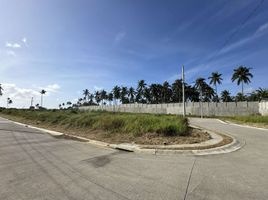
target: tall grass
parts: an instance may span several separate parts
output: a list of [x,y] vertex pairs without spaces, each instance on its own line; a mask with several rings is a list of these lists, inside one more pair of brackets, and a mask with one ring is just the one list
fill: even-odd
[[116,113],[95,111],[93,112],[85,112],[73,110],[49,110],[41,111],[31,110],[9,109],[0,110],[0,112],[5,115],[14,116],[30,121],[36,122],[44,124],[63,127],[67,129],[70,128],[88,129],[97,130],[101,130],[105,131],[109,133],[114,133],[131,134],[134,136],[140,136],[146,133],[158,133],[159,135],[170,136],[180,135],[181,136],[185,136],[189,134],[188,127],[188,123],[187,119],[180,116],[168,115],[143,114],[125,113]]

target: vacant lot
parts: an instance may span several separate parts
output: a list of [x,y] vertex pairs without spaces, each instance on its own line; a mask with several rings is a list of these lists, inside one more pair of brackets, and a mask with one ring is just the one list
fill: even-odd
[[253,116],[243,116],[227,117],[223,117],[222,119],[231,121],[242,124],[252,125],[257,127],[261,127],[268,128],[268,116],[263,116],[255,115]]
[[41,127],[59,131],[70,134],[82,136],[91,139],[95,139],[103,141],[115,143],[132,142],[143,144],[173,144],[196,143],[209,139],[209,135],[200,131],[189,128],[187,119],[179,116],[169,115],[138,114],[102,112],[85,112],[74,110],[53,110],[45,111],[29,110],[5,109],[0,111],[0,114],[4,117],[17,121]]

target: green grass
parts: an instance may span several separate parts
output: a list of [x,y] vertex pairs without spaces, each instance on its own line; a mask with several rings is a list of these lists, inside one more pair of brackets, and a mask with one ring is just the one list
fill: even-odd
[[15,117],[29,121],[46,125],[56,126],[60,126],[66,128],[66,129],[71,128],[97,130],[101,130],[105,131],[109,133],[114,133],[131,134],[134,136],[140,136],[146,133],[157,133],[164,136],[185,136],[189,134],[188,127],[188,123],[187,119],[179,116],[171,115],[138,114],[128,113],[117,113],[96,111],[94,112],[85,112],[73,110],[46,110],[42,111],[32,110],[10,109],[1,109],[0,114],[6,116]]
[[245,123],[250,123],[263,124],[268,125],[268,116],[261,116],[257,115],[254,115],[250,116],[241,116],[229,117],[225,117],[221,118],[224,119],[234,121]]

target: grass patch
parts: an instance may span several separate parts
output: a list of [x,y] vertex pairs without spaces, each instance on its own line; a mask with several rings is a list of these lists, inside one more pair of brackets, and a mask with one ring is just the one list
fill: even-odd
[[220,119],[227,120],[243,124],[246,124],[255,126],[260,127],[264,127],[268,128],[268,116],[252,115],[250,116],[242,116],[226,117],[220,117],[222,118]]
[[78,130],[87,132],[90,131],[98,131],[105,132],[105,137],[110,137],[117,134],[126,135],[133,138],[137,137],[141,137],[149,133],[153,133],[158,136],[166,137],[177,136],[189,136],[191,132],[188,127],[188,119],[181,116],[169,115],[143,114],[125,113],[116,113],[99,111],[87,112],[72,110],[41,110],[43,111],[20,109],[2,109],[0,112],[1,115],[10,119],[41,126],[43,127],[47,127],[58,130],[69,130],[73,131]]

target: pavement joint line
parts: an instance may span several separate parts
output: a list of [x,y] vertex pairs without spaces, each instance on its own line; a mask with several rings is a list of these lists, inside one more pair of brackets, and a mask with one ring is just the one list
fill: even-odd
[[191,168],[191,169],[188,179],[186,189],[184,196],[184,200],[188,199],[187,198],[188,192],[188,190],[190,183],[192,175],[195,165],[197,158],[195,157],[193,164]]
[[[229,134],[226,134],[234,140],[231,143],[218,147],[211,148],[198,150],[199,149],[190,149],[184,150],[182,146],[180,146],[182,149],[175,149],[170,148],[170,145],[165,145],[165,149],[163,145],[151,145],[154,147],[148,148],[142,148],[142,145],[135,145],[127,143],[113,144],[81,137],[50,130],[33,126],[18,122],[13,121],[8,119],[10,121],[16,124],[35,129],[49,134],[52,136],[57,137],[66,136],[75,139],[100,147],[104,148],[108,148],[127,151],[137,153],[151,154],[155,155],[160,154],[177,154],[194,155],[198,156],[209,155],[221,154],[230,153],[235,151],[243,147],[239,141],[236,138]],[[205,131],[211,135],[216,135],[221,137],[221,140],[216,143],[221,142],[223,138],[218,134],[214,131],[195,125],[189,125],[194,128],[201,129],[199,130]],[[194,147],[198,147],[199,146],[193,143]],[[175,148],[179,148],[178,145],[175,145]],[[238,143],[238,145],[234,144]],[[208,144],[208,146],[212,144]],[[192,144],[187,144],[190,145]]]

